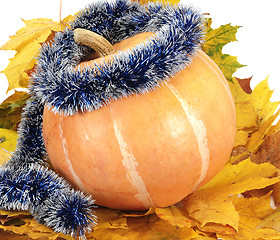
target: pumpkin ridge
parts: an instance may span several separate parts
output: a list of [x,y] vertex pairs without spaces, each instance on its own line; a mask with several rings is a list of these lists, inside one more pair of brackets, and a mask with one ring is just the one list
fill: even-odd
[[193,129],[194,134],[197,142],[198,143],[198,147],[201,159],[201,173],[196,185],[195,184],[194,189],[205,179],[209,166],[210,153],[209,150],[207,138],[207,131],[205,126],[202,120],[198,119],[197,118],[192,112],[185,100],[182,97],[177,89],[169,82],[166,85],[178,100],[179,101],[188,120]]
[[65,161],[68,167],[68,169],[72,175],[76,185],[81,189],[84,189],[83,184],[79,176],[78,176],[73,168],[69,154],[68,147],[67,148],[67,143],[66,139],[63,134],[62,123],[63,125],[63,119],[61,118],[59,118],[59,125],[58,130],[59,128],[59,134],[61,141],[64,154],[65,157]]
[[114,130],[117,141],[119,145],[120,151],[123,158],[122,163],[124,167],[127,171],[127,177],[129,181],[138,192],[135,196],[135,197],[138,201],[142,203],[145,208],[150,208],[148,207],[154,206],[154,204],[150,195],[141,176],[139,174],[137,170],[138,163],[137,162],[131,150],[127,144],[124,140],[119,128],[116,120],[114,120],[113,125]]

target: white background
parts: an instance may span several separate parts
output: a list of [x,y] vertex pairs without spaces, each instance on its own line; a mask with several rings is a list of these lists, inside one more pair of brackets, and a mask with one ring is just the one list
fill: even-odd
[[[253,76],[252,85],[254,87],[259,82],[264,79],[269,75],[269,84],[270,88],[275,89],[272,100],[280,100],[280,81],[278,73],[280,63],[279,59],[280,53],[279,41],[280,37],[279,25],[280,21],[279,14],[279,0],[268,0],[264,1],[252,0],[180,0],[183,2],[193,6],[198,9],[203,13],[209,13],[213,20],[212,28],[218,27],[222,24],[232,23],[232,25],[244,26],[238,30],[237,36],[238,42],[231,43],[224,47],[224,52],[238,57],[238,61],[242,64],[248,65],[235,72],[235,76],[242,78]],[[0,43],[1,47],[9,38],[9,36],[14,35],[18,29],[24,26],[21,18],[27,20],[40,17],[45,18],[50,18],[58,22],[59,18],[60,0],[0,0],[0,22],[1,26]],[[75,13],[95,0],[62,0],[62,19],[68,15]],[[8,63],[8,59],[14,56],[14,51],[0,51],[0,70],[4,70]],[[7,83],[5,75],[0,73],[0,102],[6,97]]]

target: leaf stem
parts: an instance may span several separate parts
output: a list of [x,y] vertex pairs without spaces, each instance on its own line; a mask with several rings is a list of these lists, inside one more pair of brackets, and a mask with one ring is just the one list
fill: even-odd
[[63,21],[62,20],[62,0],[60,0],[60,5],[59,18],[59,22]]

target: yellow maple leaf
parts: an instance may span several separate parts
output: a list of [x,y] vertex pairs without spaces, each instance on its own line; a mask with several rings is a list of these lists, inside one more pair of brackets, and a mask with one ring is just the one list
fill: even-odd
[[92,237],[97,240],[118,240],[120,239],[125,240],[129,240],[133,239],[138,240],[153,240],[157,239],[174,240],[181,240],[179,239],[189,240],[199,236],[192,228],[178,228],[159,218],[154,214],[152,215],[135,218],[128,218],[128,229],[110,229],[110,231],[107,229],[101,229],[103,230],[98,229],[86,237]]
[[44,239],[53,240],[60,239],[71,240],[75,240],[71,236],[67,236],[61,233],[57,233],[55,232],[51,229],[43,225],[38,223],[33,219],[29,218],[25,218],[24,220],[23,218],[23,224],[20,226],[16,226],[12,225],[8,226],[0,225],[0,229],[17,234],[28,236],[31,239]]
[[0,165],[4,164],[9,158],[11,154],[12,150],[13,152],[16,146],[16,143],[18,136],[17,132],[12,130],[6,129],[1,129],[0,127]]
[[259,123],[261,123],[267,120],[272,116],[274,115],[276,110],[278,107],[280,102],[279,101],[273,102],[269,99],[272,97],[273,91],[269,89],[268,82],[268,78],[266,78],[266,79],[260,82],[254,89],[254,90],[251,95],[252,99],[251,103],[254,107],[258,115],[258,119]]
[[257,129],[257,122],[258,118],[257,113],[254,108],[254,107],[251,102],[253,97],[249,94],[245,93],[237,81],[236,78],[233,78],[231,83],[230,81],[229,84],[235,103],[236,108],[237,130],[238,131],[242,131],[251,132]]
[[269,228],[273,229],[278,232],[280,232],[280,211],[277,211],[263,218],[257,228],[260,229],[265,228]]
[[271,178],[276,172],[277,174],[277,169],[269,163],[257,164],[251,162],[250,158],[248,158],[236,165],[232,165],[229,161],[226,165],[209,183],[205,185],[197,191],[197,193],[210,195],[215,194],[221,197],[225,197],[231,194],[238,194],[244,192],[248,190],[257,189],[261,189],[279,182],[279,177]]
[[27,93],[22,91],[16,91],[15,89],[15,92],[1,103],[0,108],[0,128],[2,128],[16,130],[20,121],[21,117],[21,113],[26,101],[29,97]]
[[231,201],[224,198],[218,196],[214,198],[206,194],[202,195],[194,193],[187,197],[183,202],[184,206],[190,217],[195,219],[200,222],[200,229],[210,223],[215,223],[224,226],[228,225],[232,227],[237,233],[239,225],[239,215]]
[[156,209],[156,213],[158,217],[169,222],[172,226],[181,227],[189,227],[189,229],[192,225],[190,219],[189,219],[185,216],[182,213],[176,206],[169,206],[171,207],[163,208],[158,208]]
[[239,240],[260,239],[265,239],[269,240],[274,239],[279,239],[280,235],[275,229],[269,228],[262,228],[261,225],[262,219],[272,214],[275,210],[271,208],[270,204],[271,200],[270,198],[271,192],[262,197],[256,197],[247,199],[245,198],[240,198],[234,197],[233,203],[240,216],[240,220],[239,235],[235,238]]
[[94,231],[98,229],[119,229],[117,228],[127,229],[127,222],[125,217],[121,211],[114,210],[100,207],[95,210],[95,213],[98,219],[98,223],[96,227],[95,226]]
[[36,61],[35,57],[36,57],[41,47],[41,44],[45,42],[52,33],[52,32],[61,31],[66,27],[69,21],[73,20],[73,16],[68,16],[63,20],[59,22],[54,22],[53,20],[41,18],[29,20],[23,20],[26,26],[17,31],[16,35],[10,37],[10,40],[0,48],[0,50],[13,50],[17,51],[17,52],[3,72],[7,77],[9,84],[8,91],[15,88],[26,88],[28,84],[28,75],[26,71],[32,69],[34,66]]
[[263,122],[259,125],[258,130],[251,134],[251,135],[246,144],[247,149],[251,152],[254,153],[263,142],[264,142],[265,138],[265,137],[269,132],[271,128],[273,123],[276,119],[280,113],[280,110],[279,110],[273,115],[269,116],[269,118],[264,118],[267,120],[261,121]]
[[240,130],[236,132],[236,137],[234,145],[234,147],[241,146],[242,146],[246,145],[248,140],[249,134],[249,132],[242,130]]
[[[214,236],[214,234],[216,235],[221,234],[225,234],[233,236],[239,235],[238,234],[234,228],[229,225],[228,224],[224,226],[224,225],[219,224],[215,223],[208,223],[203,226],[204,227],[199,227],[200,230],[205,233],[213,233],[210,235]],[[213,239],[217,239],[216,237]]]

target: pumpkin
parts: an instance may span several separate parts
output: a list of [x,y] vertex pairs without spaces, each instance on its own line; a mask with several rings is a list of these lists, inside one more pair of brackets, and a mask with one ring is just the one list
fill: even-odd
[[[153,207],[165,207],[179,202],[189,194],[205,184],[214,177],[227,161],[235,141],[236,123],[234,102],[227,81],[218,67],[202,50],[198,50],[190,65],[152,91],[111,101],[108,105],[96,110],[88,112],[79,112],[71,116],[54,113],[51,108],[45,107],[43,117],[43,136],[46,149],[51,162],[56,172],[65,178],[74,187],[90,194],[96,199],[96,204],[114,209],[135,210],[143,210]],[[145,44],[145,40],[154,35],[151,33],[142,33],[114,45],[114,52],[110,52],[101,57],[95,55],[95,59],[82,62],[78,67],[83,68],[89,66],[95,67],[103,62],[110,61],[118,52],[130,49],[138,44]]]

